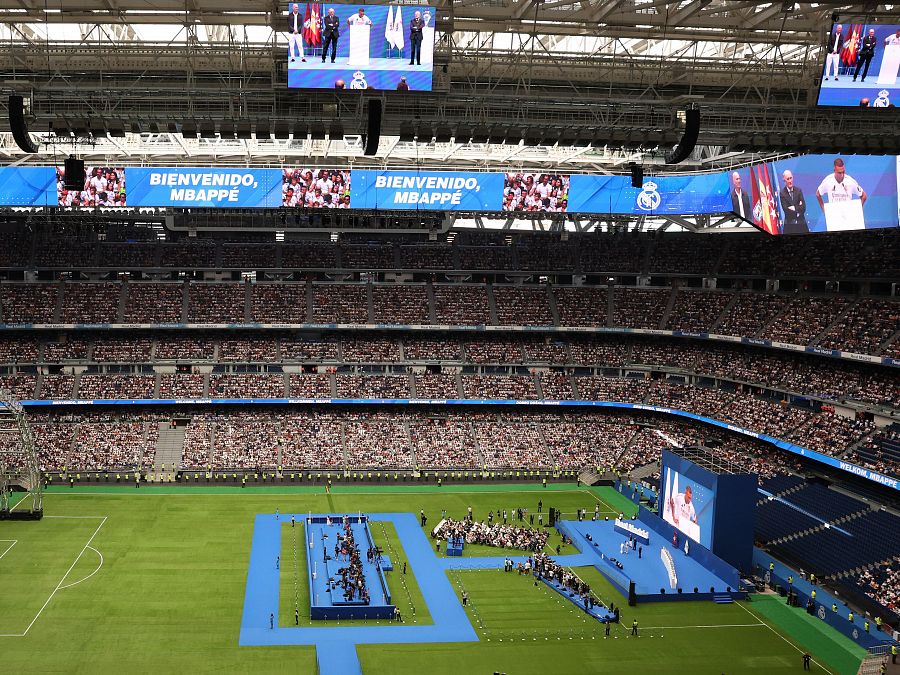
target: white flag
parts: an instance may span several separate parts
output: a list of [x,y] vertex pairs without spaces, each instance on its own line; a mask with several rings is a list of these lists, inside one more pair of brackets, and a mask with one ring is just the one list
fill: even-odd
[[395,46],[394,34],[393,25],[393,9],[390,5],[387,17],[387,22],[385,26],[385,31],[384,35],[386,40],[393,49]]
[[404,26],[402,16],[402,7],[398,6],[395,16],[394,27],[394,41],[395,45],[400,51],[405,47],[404,31]]

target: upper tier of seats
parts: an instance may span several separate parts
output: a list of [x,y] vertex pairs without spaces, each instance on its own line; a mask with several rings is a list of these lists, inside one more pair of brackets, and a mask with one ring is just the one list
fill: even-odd
[[900,357],[900,302],[884,299],[687,289],[659,288],[550,286],[519,286],[495,284],[388,284],[165,282],[69,282],[45,283],[0,282],[0,322],[8,325],[61,323],[166,324],[331,323],[347,324],[637,328],[675,330],[766,339],[864,353]]

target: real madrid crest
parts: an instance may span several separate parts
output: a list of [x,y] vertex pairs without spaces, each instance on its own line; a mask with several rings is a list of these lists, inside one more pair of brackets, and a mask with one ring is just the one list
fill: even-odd
[[368,87],[365,77],[364,73],[360,71],[356,71],[353,75],[353,79],[350,84],[350,89],[367,89]]
[[884,88],[883,90],[879,91],[878,96],[872,103],[872,107],[888,107],[890,104],[889,96],[890,92]]
[[649,181],[642,184],[641,192],[637,195],[636,202],[637,208],[646,211],[654,211],[660,206],[661,200],[661,196],[658,191],[657,186],[654,182]]

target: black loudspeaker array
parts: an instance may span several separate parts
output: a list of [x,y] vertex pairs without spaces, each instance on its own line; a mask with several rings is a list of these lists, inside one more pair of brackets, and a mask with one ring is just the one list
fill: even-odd
[[65,170],[64,185],[67,190],[76,190],[80,191],[85,189],[85,182],[86,178],[84,161],[76,158],[70,155],[65,161]]
[[630,166],[631,174],[631,186],[635,188],[642,188],[643,184],[643,168],[638,165],[634,164]]
[[381,134],[383,105],[381,99],[370,99],[368,102],[367,132],[365,140],[364,156],[372,156],[376,154],[378,149]]
[[695,108],[686,110],[685,126],[682,138],[672,152],[666,155],[665,160],[666,164],[676,164],[681,162],[688,158],[694,149],[699,136],[700,124],[700,110]]
[[9,118],[10,128],[16,143],[21,150],[26,153],[38,153],[38,148],[31,139],[25,120],[24,103],[23,96],[11,95],[8,102]]

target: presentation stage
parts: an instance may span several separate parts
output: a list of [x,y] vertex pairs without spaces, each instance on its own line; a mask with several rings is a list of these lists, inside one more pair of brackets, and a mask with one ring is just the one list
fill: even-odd
[[436,8],[425,5],[361,5],[318,3],[288,3],[282,29],[287,37],[287,83],[290,88],[421,91],[431,91],[433,76]]

